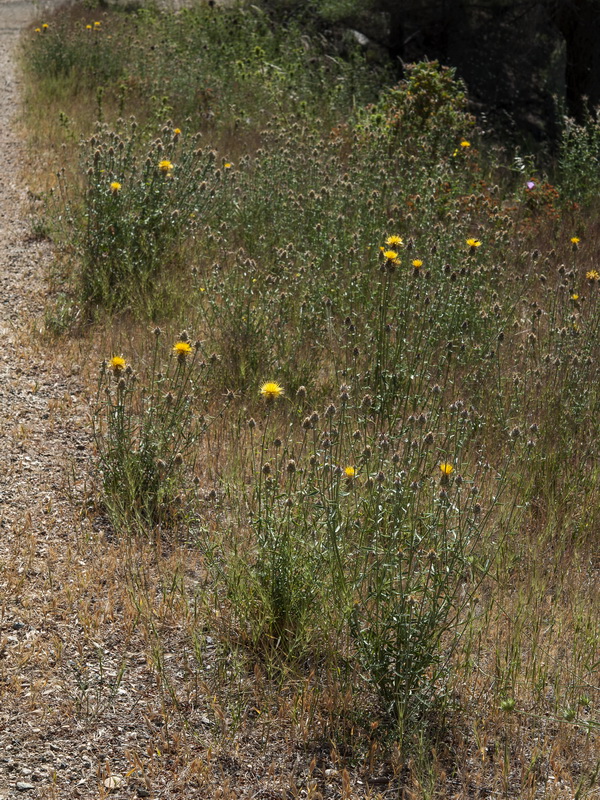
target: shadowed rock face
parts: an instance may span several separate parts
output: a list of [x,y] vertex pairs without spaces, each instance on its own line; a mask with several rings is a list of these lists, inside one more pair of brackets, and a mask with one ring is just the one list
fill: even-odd
[[[579,120],[585,116],[586,107],[595,109],[600,103],[600,0],[484,0],[480,3],[476,0],[366,0],[363,5],[357,1],[347,6],[352,11],[345,20],[338,19],[338,24],[346,25],[367,36],[371,49],[375,43],[397,62],[400,77],[403,64],[428,58],[456,68],[459,75],[467,83],[474,110],[488,119],[492,126],[526,133],[538,140],[553,140],[556,136],[561,115],[565,112]],[[279,0],[269,0],[276,6]]]
[[595,0],[563,0],[552,5],[551,12],[552,20],[564,38],[566,49],[566,97],[569,113],[579,121],[585,119],[587,108],[596,109],[600,104],[600,4]]
[[[429,58],[454,67],[467,84],[474,111],[484,115],[493,126],[526,132],[537,139],[554,139],[559,114],[556,99],[564,99],[566,90],[566,53],[565,42],[549,12],[551,8],[543,3],[519,4],[462,2],[458,0],[435,3],[425,3],[414,0],[404,3],[382,0],[377,3],[385,20],[385,25],[364,19],[368,34],[382,43],[382,32],[391,56],[407,63]],[[400,5],[404,9],[401,19],[397,13]]]

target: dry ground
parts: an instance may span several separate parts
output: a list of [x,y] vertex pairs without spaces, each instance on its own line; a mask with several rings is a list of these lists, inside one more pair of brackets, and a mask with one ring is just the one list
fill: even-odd
[[[0,134],[5,165],[0,175],[0,213],[4,226],[0,247],[0,526],[0,798],[135,798],[248,798],[282,800],[287,796],[312,798],[391,797],[485,797],[572,798],[581,785],[590,797],[598,797],[597,779],[589,765],[600,764],[596,728],[588,735],[550,717],[519,725],[518,718],[489,710],[487,694],[495,664],[483,665],[480,680],[463,690],[471,729],[448,758],[446,792],[410,782],[402,792],[394,781],[403,766],[390,758],[385,774],[355,760],[350,777],[311,710],[327,708],[327,700],[310,681],[286,681],[283,695],[266,679],[263,667],[220,647],[213,632],[219,629],[218,609],[200,608],[205,574],[202,549],[116,540],[93,504],[89,398],[96,366],[106,352],[101,333],[55,344],[41,336],[50,246],[30,236],[23,135],[14,119],[20,96],[13,60],[18,35],[39,8],[34,2],[0,2]],[[422,764],[417,773],[437,772],[444,784],[444,764]],[[503,621],[497,632],[499,653],[510,626]],[[593,583],[586,598],[591,601],[598,587]]]

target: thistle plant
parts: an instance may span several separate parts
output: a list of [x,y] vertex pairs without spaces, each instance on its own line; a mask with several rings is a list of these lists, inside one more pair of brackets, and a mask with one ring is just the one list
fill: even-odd
[[198,147],[197,137],[185,135],[171,123],[163,127],[160,137],[147,147],[136,123],[133,119],[127,131],[115,131],[99,124],[96,133],[83,146],[86,183],[83,205],[79,206],[61,172],[61,195],[67,203],[75,246],[81,259],[79,278],[80,296],[88,307],[101,305],[115,311],[136,304],[151,296],[166,269],[177,269],[179,254],[188,238],[208,221],[210,215],[216,211],[218,197],[228,172],[217,167],[213,150]]
[[157,329],[150,372],[141,380],[122,356],[115,356],[101,365],[93,424],[104,503],[116,528],[145,530],[175,518],[177,510],[184,510],[185,502],[193,493],[186,490],[186,484],[194,470],[194,446],[206,429],[207,422],[198,409],[201,370],[205,367],[198,354],[200,347],[191,345],[185,331],[174,345],[166,364],[160,364],[159,333]]

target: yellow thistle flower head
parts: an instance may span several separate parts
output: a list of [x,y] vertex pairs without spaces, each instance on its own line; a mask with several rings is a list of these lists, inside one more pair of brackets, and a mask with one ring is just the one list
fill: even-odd
[[42,30],[46,31],[49,27],[48,23],[43,23],[42,26]]
[[35,28],[35,33],[41,33],[41,29],[39,28]]
[[386,250],[382,252],[385,259],[390,261],[394,261],[398,258],[398,254],[396,251],[392,250]]
[[576,245],[580,243],[580,238],[576,236],[572,236],[570,240],[572,244]]
[[283,387],[276,382],[270,381],[263,384],[260,389],[260,393],[266,400],[272,401],[277,398],[283,395],[284,391]]
[[420,269],[423,265],[423,261],[419,259],[414,259],[412,262],[412,266],[416,269]]
[[460,144],[461,147],[466,149],[470,147],[471,145],[471,143],[467,140],[465,139],[461,141]]
[[597,270],[591,270],[587,272],[586,273],[586,279],[589,281],[595,282],[600,281],[600,275]]
[[454,470],[454,469],[453,465],[447,462],[444,462],[440,463],[439,467],[441,471],[444,476],[449,476]]
[[164,174],[169,174],[173,170],[174,166],[170,161],[165,159],[160,161],[158,165],[159,170]]
[[186,341],[180,340],[175,343],[173,347],[173,352],[177,357],[181,364],[186,360],[187,356],[192,352],[192,348],[190,344]]
[[177,128],[176,127],[173,131],[174,136],[178,136],[181,135],[181,129]]
[[476,248],[480,247],[482,243],[478,240],[474,238],[470,238],[466,240],[466,244],[471,248]]
[[579,300],[579,295],[577,294],[572,294],[571,296],[571,300],[575,301]]
[[355,467],[353,466],[348,466],[344,469],[344,473],[347,478],[351,479],[355,477],[356,473]]
[[403,240],[400,236],[396,235],[391,235],[385,240],[385,244],[391,247],[401,247],[403,244]]
[[117,181],[113,181],[110,185],[110,189],[111,193],[115,194],[119,193],[122,187],[121,183]]
[[109,365],[115,375],[119,375],[126,367],[126,363],[125,359],[121,356],[114,356],[109,360]]
[[92,25],[90,24],[88,24],[85,26],[86,30],[90,30],[92,29]]
[[97,28],[101,27],[101,21],[95,21],[94,23],[94,27]]
[[231,162],[226,162],[223,164],[223,168],[226,169],[231,169],[233,165],[232,164]]

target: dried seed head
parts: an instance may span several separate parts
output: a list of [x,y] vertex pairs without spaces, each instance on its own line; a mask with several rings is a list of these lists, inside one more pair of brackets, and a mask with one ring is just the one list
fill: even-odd
[[325,412],[325,416],[330,419],[335,415],[337,410],[334,404],[330,404],[327,408]]
[[262,470],[263,474],[266,476],[270,475],[271,471],[271,467],[269,463],[268,462],[263,465]]
[[298,388],[298,389],[296,393],[296,398],[301,401],[302,401],[306,398],[306,394],[307,392],[306,387],[303,385]]
[[255,422],[254,418],[250,418],[247,423],[248,427],[250,430],[254,430],[256,426],[256,422]]
[[289,475],[295,473],[296,469],[296,464],[295,460],[291,459],[288,462],[286,469]]
[[177,453],[174,459],[174,465],[177,466],[181,466],[183,463],[183,458],[181,453]]

